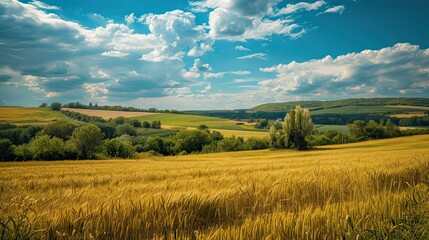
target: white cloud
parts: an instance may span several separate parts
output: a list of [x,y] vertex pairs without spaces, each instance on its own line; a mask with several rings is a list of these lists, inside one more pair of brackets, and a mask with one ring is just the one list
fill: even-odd
[[246,56],[237,57],[237,59],[251,59],[253,58],[266,59],[267,54],[261,53],[254,53],[256,54],[244,55]]
[[420,50],[418,46],[407,44],[409,43],[401,43],[393,46],[377,50],[365,50],[359,53],[352,53],[334,58],[327,56],[325,58],[312,60],[302,63],[292,62],[288,64],[280,64],[272,67],[259,69],[263,72],[274,72],[277,74],[276,78],[258,82],[264,92],[271,92],[281,99],[288,95],[294,95],[323,98],[391,96],[406,94],[411,94],[428,92],[429,88],[424,85],[428,80],[428,75],[418,70],[429,67],[429,57],[425,50]]
[[56,6],[49,5],[43,2],[39,1],[33,1],[29,3],[41,9],[50,10],[59,10],[60,8]]
[[113,57],[117,57],[121,58],[129,55],[128,53],[124,53],[119,51],[106,51],[108,52],[104,52],[100,55],[104,56]]
[[292,20],[280,19],[272,20],[259,17],[249,17],[240,15],[231,10],[221,8],[217,8],[210,13],[209,18],[210,31],[209,34],[213,39],[223,39],[233,41],[245,41],[249,39],[264,39],[275,34],[289,36],[292,38],[300,37],[305,31],[303,29],[296,31],[294,30],[299,29],[299,25],[294,24]]
[[167,60],[181,60],[185,54],[185,49],[193,49],[188,53],[193,56],[197,56],[202,55],[202,52],[209,51],[211,50],[211,46],[204,45],[207,37],[206,36],[204,28],[195,24],[195,16],[191,13],[180,10],[176,10],[169,12],[164,13],[166,14],[147,14],[139,18],[139,21],[147,25],[152,34],[156,37],[160,45],[151,52],[143,55],[141,59],[146,61],[159,62]]
[[240,45],[237,45],[235,48],[235,50],[244,51],[251,51],[251,49],[245,47]]
[[204,89],[199,92],[201,94],[205,94],[211,92],[212,86],[211,88],[211,84],[208,84]]
[[339,6],[335,6],[327,9],[322,13],[339,13],[341,15],[345,9],[346,8],[342,5],[337,5]]
[[133,14],[135,13],[132,13],[126,16],[125,17],[124,19],[128,26],[129,25],[130,25],[134,23],[136,19],[135,15]]
[[274,16],[277,16],[289,14],[299,11],[303,10],[308,11],[318,10],[321,7],[327,3],[324,1],[317,1],[313,3],[304,2],[300,2],[295,4],[287,4],[285,8],[280,9],[275,12]]

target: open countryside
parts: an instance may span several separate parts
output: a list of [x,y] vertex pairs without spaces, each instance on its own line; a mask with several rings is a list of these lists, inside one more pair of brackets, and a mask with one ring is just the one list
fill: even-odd
[[232,239],[277,237],[291,239],[336,239],[340,238],[355,239],[359,236],[363,238],[411,238],[424,235],[427,228],[427,218],[415,221],[416,214],[427,216],[429,189],[427,183],[428,179],[429,137],[426,135],[322,147],[314,151],[304,152],[267,150],[160,158],[153,157],[136,160],[76,161],[15,163],[0,163],[0,175],[2,211],[12,217],[25,216],[19,226],[21,231],[30,230],[36,237],[61,238],[88,238],[121,239],[130,237],[136,239],[159,238]]
[[0,0],[0,240],[72,239],[189,240],[332,240],[429,240],[429,34],[428,1],[284,0],[62,1],[54,0]]

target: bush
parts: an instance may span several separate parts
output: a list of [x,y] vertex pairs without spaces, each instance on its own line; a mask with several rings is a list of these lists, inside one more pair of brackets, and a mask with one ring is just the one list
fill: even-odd
[[132,158],[134,157],[135,151],[131,144],[125,141],[122,141],[118,139],[111,139],[109,140],[105,140],[103,144],[103,151],[107,156],[115,158]]
[[270,140],[269,142],[268,138],[264,138],[250,137],[249,140],[248,138],[244,144],[243,148],[247,150],[254,150],[265,149],[269,148],[270,144]]
[[50,106],[51,110],[56,111],[60,111],[62,107],[62,104],[58,102],[52,102]]
[[136,129],[132,126],[128,124],[123,124],[116,127],[116,135],[118,136],[122,136],[120,135],[126,134],[132,136],[136,136],[137,134],[137,133]]

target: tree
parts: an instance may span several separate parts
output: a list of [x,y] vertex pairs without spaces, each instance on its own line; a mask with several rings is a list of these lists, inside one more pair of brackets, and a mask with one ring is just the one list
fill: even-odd
[[31,153],[33,159],[38,160],[57,160],[64,159],[65,155],[64,150],[64,142],[62,139],[55,137],[51,138],[47,135],[43,135],[36,137],[31,143],[30,141],[29,149]]
[[120,136],[124,134],[127,134],[131,136],[136,136],[137,134],[137,133],[136,129],[132,126],[128,124],[123,124],[116,127],[116,132],[117,136]]
[[134,127],[141,127],[142,125],[142,124],[139,120],[135,119],[133,119],[128,122]]
[[392,119],[388,119],[386,123],[385,130],[385,135],[388,137],[399,137],[401,134],[399,127],[390,120]]
[[71,136],[75,128],[75,125],[62,121],[57,121],[59,122],[55,122],[48,124],[42,129],[41,134],[45,135],[49,135],[51,137],[55,137],[59,138],[63,140],[68,140]]
[[13,152],[12,143],[9,139],[0,139],[0,161],[5,161],[12,160],[13,156]]
[[45,108],[49,105],[46,103],[42,103],[42,104],[38,106],[41,108]]
[[303,109],[298,105],[295,109],[291,109],[285,118],[285,121],[283,125],[283,132],[285,136],[285,143],[287,148],[295,148],[299,150],[308,148],[308,144],[305,140],[305,137],[310,134],[313,128],[313,124],[311,119],[310,114],[308,109]]
[[368,139],[380,139],[384,137],[384,126],[380,125],[383,123],[378,124],[376,121],[372,120],[370,120],[367,125],[366,128],[366,135]]
[[366,122],[362,120],[354,120],[352,124],[348,124],[347,126],[349,129],[351,136],[357,139],[358,140],[363,140],[367,138],[366,129]]
[[105,154],[110,157],[119,158],[131,158],[134,156],[135,152],[131,144],[125,141],[122,141],[118,139],[108,139],[110,140],[105,140],[103,145]]
[[90,159],[95,157],[96,150],[104,136],[100,129],[96,126],[91,124],[87,124],[80,127],[74,130],[71,140],[74,144],[80,158],[85,158]]
[[151,128],[151,124],[149,122],[145,121],[144,121],[142,125],[143,128]]
[[62,104],[58,102],[52,102],[50,106],[51,110],[56,111],[60,111],[62,107]]
[[205,131],[197,130],[184,130],[179,132],[176,136],[178,148],[178,152],[185,151],[188,153],[196,152],[200,152],[202,150],[203,146],[210,143],[211,141],[210,135]]
[[161,129],[161,122],[159,121],[154,121],[151,123],[151,127],[154,129]]

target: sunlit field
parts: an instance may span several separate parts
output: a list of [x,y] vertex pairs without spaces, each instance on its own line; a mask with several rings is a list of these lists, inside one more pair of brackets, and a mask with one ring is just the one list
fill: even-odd
[[121,116],[127,118],[142,116],[153,115],[155,115],[159,113],[143,112],[136,112],[118,111],[100,110],[88,109],[68,108],[63,108],[63,110],[71,111],[80,113],[91,116],[97,116],[107,120],[111,118],[116,118]]
[[45,124],[49,123],[53,121],[59,121],[59,120],[71,122],[78,122],[56,111],[53,111],[49,108],[36,108],[14,107],[0,107],[0,122],[5,121],[15,124],[30,124],[34,125],[41,124]]
[[423,239],[428,237],[428,225],[429,135],[418,136],[323,147],[310,151],[270,150],[171,157],[146,157],[134,160],[78,161],[46,162],[0,163],[0,187],[1,239],[8,239],[14,236],[21,238],[31,235],[36,238],[81,239],[318,239],[418,238]]

